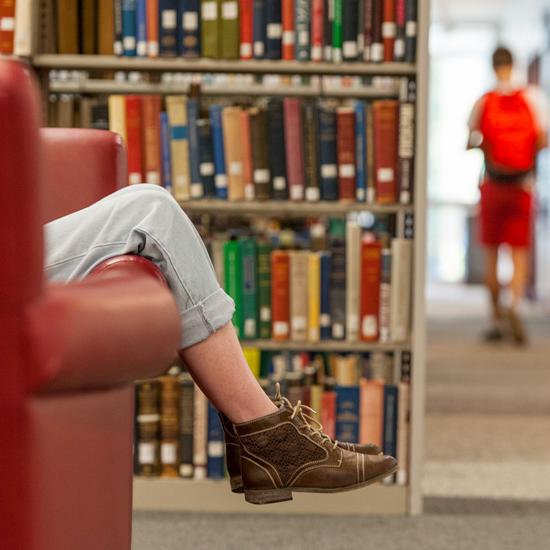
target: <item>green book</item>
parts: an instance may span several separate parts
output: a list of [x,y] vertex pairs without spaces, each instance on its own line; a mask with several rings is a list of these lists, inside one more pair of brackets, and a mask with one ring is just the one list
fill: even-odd
[[238,240],[229,240],[224,245],[224,286],[227,293],[232,297],[235,302],[235,312],[233,317],[233,321],[238,337],[241,337],[243,333],[243,324],[242,275],[242,271],[241,248]]
[[271,339],[271,252],[272,248],[270,244],[266,242],[259,242],[257,246],[258,268],[258,297],[259,319],[259,337],[263,339]]
[[242,272],[242,300],[243,326],[242,339],[257,339],[258,314],[257,297],[258,299],[257,286],[257,258],[256,243],[253,238],[244,238],[239,241],[241,250]]
[[220,57],[221,9],[221,0],[201,0],[201,48],[203,57],[212,58],[216,59]]
[[332,25],[332,48],[333,46],[332,59],[333,62],[342,62],[343,29],[343,0],[334,0],[334,17]]
[[240,37],[239,14],[239,3],[235,0],[221,0],[221,5],[220,56],[223,59],[239,59],[240,55]]

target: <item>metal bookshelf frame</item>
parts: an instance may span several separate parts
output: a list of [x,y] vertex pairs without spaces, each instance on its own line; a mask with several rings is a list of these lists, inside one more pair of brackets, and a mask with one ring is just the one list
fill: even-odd
[[[189,212],[226,214],[295,216],[344,215],[350,212],[366,210],[376,213],[395,213],[402,219],[406,214],[414,213],[414,238],[412,328],[410,340],[404,343],[357,343],[334,341],[316,344],[251,341],[242,343],[269,349],[301,349],[347,351],[412,351],[409,477],[407,486],[379,484],[364,490],[326,496],[317,494],[296,494],[294,502],[258,507],[247,505],[241,495],[230,494],[228,481],[134,478],[134,509],[143,510],[267,513],[295,513],[355,515],[415,515],[422,512],[422,472],[424,439],[426,334],[424,293],[426,246],[426,173],[427,157],[428,31],[430,20],[430,0],[418,0],[417,64],[395,63],[368,64],[362,63],[327,63],[272,61],[232,61],[201,59],[191,60],[182,58],[160,59],[120,58],[112,56],[61,55],[40,54],[35,51],[39,17],[37,3],[33,3],[31,23],[34,30],[30,52],[21,51],[42,78],[43,92],[126,93],[122,85],[112,89],[113,82],[101,84],[95,80],[85,81],[78,90],[70,88],[71,83],[54,83],[50,88],[47,75],[52,69],[83,70],[257,74],[344,75],[355,76],[415,76],[417,84],[414,205],[380,205],[329,203],[281,203],[277,201],[236,203],[208,200],[187,202],[181,205]],[[372,97],[373,89],[363,89],[364,94],[353,87],[327,96]],[[145,89],[142,93],[175,93],[173,85],[156,85]],[[275,92],[269,88],[262,95],[297,95],[297,87],[286,86]],[[135,93],[138,89],[132,84],[131,91]]]

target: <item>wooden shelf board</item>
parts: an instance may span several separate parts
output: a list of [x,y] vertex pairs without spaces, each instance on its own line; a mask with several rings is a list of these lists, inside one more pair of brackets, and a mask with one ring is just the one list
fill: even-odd
[[211,480],[198,481],[178,479],[146,478],[135,477],[134,482],[133,505],[134,511],[160,511],[271,514],[301,514],[338,515],[407,515],[407,487],[402,486],[377,484],[366,488],[348,492],[331,494],[295,493],[293,501],[261,506],[252,505],[245,502],[243,494],[231,494],[228,480],[217,481]]
[[138,71],[170,71],[234,73],[287,74],[346,75],[373,75],[406,76],[416,74],[416,65],[404,63],[323,63],[268,60],[256,61],[234,61],[207,59],[161,58],[156,59],[90,55],[73,55],[43,54],[32,57],[32,65],[42,68],[63,69],[84,69]]
[[240,340],[243,347],[257,348],[269,351],[302,351],[306,350],[315,351],[365,352],[380,351],[405,351],[411,349],[408,342],[401,343],[353,342],[333,340],[329,340],[316,343],[304,342],[265,340]]

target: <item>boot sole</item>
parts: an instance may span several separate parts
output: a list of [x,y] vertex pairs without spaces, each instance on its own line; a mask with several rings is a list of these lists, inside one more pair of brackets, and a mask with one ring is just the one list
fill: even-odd
[[250,490],[244,489],[245,500],[252,504],[268,504],[293,500],[292,492],[327,493],[333,493],[346,492],[361,488],[375,483],[395,473],[398,469],[398,464],[394,468],[375,477],[358,484],[343,487],[329,488],[311,488],[303,487],[281,488],[265,490]]

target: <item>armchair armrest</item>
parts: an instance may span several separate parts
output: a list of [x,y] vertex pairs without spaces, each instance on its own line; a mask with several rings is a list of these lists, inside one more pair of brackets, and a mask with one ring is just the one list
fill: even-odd
[[83,390],[126,383],[141,378],[156,376],[165,370],[176,355],[179,339],[179,315],[170,291],[149,275],[133,272],[131,276],[106,274],[90,277],[81,282],[64,285],[51,285],[43,297],[29,312],[29,326],[33,357],[28,383],[33,392],[65,391],[76,389]]

